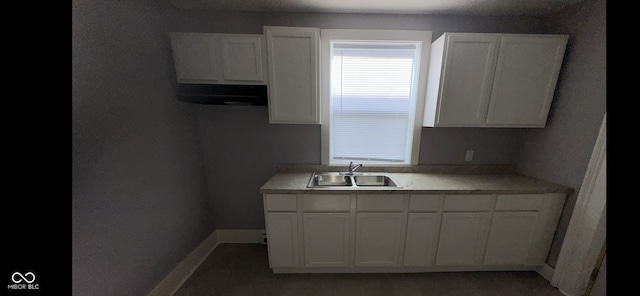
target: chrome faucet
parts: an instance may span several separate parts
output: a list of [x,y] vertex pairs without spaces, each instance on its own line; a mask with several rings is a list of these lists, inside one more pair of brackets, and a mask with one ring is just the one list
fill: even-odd
[[354,162],[350,162],[348,169],[350,174],[352,174],[359,168],[363,166],[362,164],[358,164],[354,166],[353,163]]

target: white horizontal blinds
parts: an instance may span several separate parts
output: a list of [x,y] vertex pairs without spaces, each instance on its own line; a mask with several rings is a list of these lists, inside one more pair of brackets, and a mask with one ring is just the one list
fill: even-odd
[[331,79],[331,142],[332,160],[366,160],[396,163],[408,162],[411,136],[410,116],[413,90],[413,78],[415,65],[416,45],[402,42],[385,43],[377,42],[332,42]]

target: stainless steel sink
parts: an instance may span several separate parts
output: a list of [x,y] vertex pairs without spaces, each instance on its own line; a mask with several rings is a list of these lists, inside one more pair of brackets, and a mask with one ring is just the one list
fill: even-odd
[[308,188],[331,187],[357,187],[361,186],[366,187],[378,186],[389,187],[401,187],[389,177],[378,173],[369,173],[347,174],[340,172],[324,172],[322,173],[314,173],[312,174],[307,186]]
[[352,186],[353,182],[350,176],[342,175],[338,173],[324,173],[316,174],[314,173],[307,187],[315,187],[338,186]]
[[353,177],[355,180],[355,184],[358,186],[386,186],[397,187],[397,185],[390,177],[383,175],[359,175]]

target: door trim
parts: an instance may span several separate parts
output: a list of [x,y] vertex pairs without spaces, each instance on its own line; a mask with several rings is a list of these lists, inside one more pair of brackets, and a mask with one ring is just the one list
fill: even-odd
[[590,275],[597,266],[597,262],[606,239],[606,114],[605,112],[597,139],[577,199],[569,224],[554,272],[551,283],[566,295],[584,295],[590,282]]

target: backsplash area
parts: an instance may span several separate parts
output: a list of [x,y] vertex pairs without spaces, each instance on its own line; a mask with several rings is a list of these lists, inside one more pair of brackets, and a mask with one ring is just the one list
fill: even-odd
[[[370,166],[364,165],[357,170],[360,172],[378,172],[401,173],[435,173],[458,174],[507,174],[514,173],[516,168],[516,164],[497,164],[495,165],[420,165],[398,166]],[[329,165],[292,164],[278,164],[278,172],[299,172],[322,171],[327,172],[346,171],[348,165],[341,166]]]

